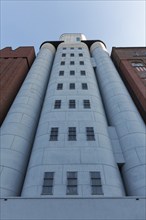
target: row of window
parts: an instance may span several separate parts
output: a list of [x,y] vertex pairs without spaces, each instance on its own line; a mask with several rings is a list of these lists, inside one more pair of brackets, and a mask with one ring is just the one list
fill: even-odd
[[64,50],[69,49],[74,50],[72,49],[77,49],[82,50],[82,48],[80,47],[76,48],[72,47],[68,48],[64,47],[62,49]]
[[[78,181],[77,172],[67,172],[67,176],[66,193],[68,195],[78,195]],[[96,171],[92,172],[90,172],[91,191],[91,194],[94,195],[103,195],[101,179],[100,172]],[[54,176],[54,172],[45,172],[44,175],[44,179],[42,191],[42,195],[53,195]]]
[[[70,100],[69,99],[68,105],[69,109],[75,109],[76,107],[76,100],[72,100],[74,99]],[[61,109],[62,100],[55,100],[54,105],[54,109]],[[87,109],[91,108],[90,101],[91,100],[83,100],[83,106],[86,110]]]
[[[81,83],[81,87],[83,90],[87,90],[88,88],[88,87],[87,83]],[[62,90],[63,88],[63,83],[58,83],[57,86],[57,90]],[[74,90],[75,88],[75,83],[70,83],[69,85],[69,89]]]
[[[70,57],[74,57],[76,55],[74,53],[70,53]],[[62,57],[66,57],[67,54],[66,53],[62,53]],[[79,57],[83,57],[83,54],[81,53],[78,54]]]
[[[70,65],[75,65],[75,61],[70,61]],[[79,61],[80,66],[81,65],[84,65],[84,61]],[[60,65],[65,65],[65,61],[61,61]]]
[[[59,71],[59,76],[64,76],[64,71],[62,70]],[[86,75],[86,73],[83,69],[82,71],[81,69],[80,74],[82,76]],[[74,70],[70,70],[70,75],[75,75],[75,71]]]
[[[68,141],[76,141],[77,139],[76,131],[76,127],[68,127]],[[86,127],[86,140],[89,141],[95,141],[95,136],[93,127]],[[53,127],[52,129],[51,127],[50,138],[49,140],[52,141],[58,141],[58,137],[59,129],[58,127]]]

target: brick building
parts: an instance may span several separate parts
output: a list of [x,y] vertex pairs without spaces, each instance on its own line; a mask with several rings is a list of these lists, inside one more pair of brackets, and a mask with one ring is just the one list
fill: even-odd
[[144,47],[113,47],[111,55],[111,57],[123,80],[133,99],[139,111],[145,122],[146,122],[146,48]]
[[13,51],[11,47],[7,47],[1,50],[0,51],[0,107],[0,125],[1,125],[10,107],[26,76],[35,58],[35,56],[34,47],[20,47],[14,50]]

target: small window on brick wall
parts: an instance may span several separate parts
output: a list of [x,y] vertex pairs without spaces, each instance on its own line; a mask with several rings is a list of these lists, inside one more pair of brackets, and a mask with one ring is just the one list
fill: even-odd
[[45,172],[44,174],[44,178],[42,190],[42,195],[53,195],[53,186],[54,176],[54,172]]
[[69,195],[77,195],[78,194],[77,189],[77,172],[67,172],[67,189],[66,194]]
[[91,184],[91,194],[94,195],[103,195],[102,186],[100,172],[96,171],[94,172],[90,172]]

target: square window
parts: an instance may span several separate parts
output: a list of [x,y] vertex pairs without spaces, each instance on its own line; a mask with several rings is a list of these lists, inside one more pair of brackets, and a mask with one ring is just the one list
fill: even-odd
[[64,48],[61,49],[66,50],[65,46]]
[[76,37],[76,41],[80,41],[80,37]]
[[80,65],[84,65],[84,61],[80,61],[80,63],[79,61]]
[[75,100],[69,100],[69,108],[72,109],[76,108],[76,105]]
[[69,89],[74,90],[75,88],[75,83],[70,83],[69,85]]
[[81,70],[80,73],[82,76],[86,75],[86,72],[83,70]]
[[63,84],[62,83],[58,83],[57,86],[57,90],[62,90],[63,88]]
[[65,61],[61,61],[60,65],[61,63],[61,65],[65,65]]
[[75,75],[75,71],[74,70],[70,70],[70,75]]
[[74,53],[71,53],[70,56],[73,57],[74,57]]
[[72,50],[75,48],[73,47],[69,48]]
[[64,75],[64,71],[60,70],[62,71],[59,71],[59,76],[63,76]]
[[63,52],[62,57],[66,57],[66,54],[64,53]]
[[88,88],[87,83],[82,83],[82,88],[83,90],[87,90]]
[[81,50],[83,48],[80,47],[77,49]]
[[83,57],[83,54],[81,53],[79,53],[79,57]]
[[70,65],[74,65],[75,62],[74,61],[70,61]]

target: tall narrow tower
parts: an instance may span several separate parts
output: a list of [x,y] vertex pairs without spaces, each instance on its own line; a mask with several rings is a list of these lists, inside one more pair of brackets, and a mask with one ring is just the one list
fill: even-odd
[[[143,198],[146,194],[145,154],[146,150],[145,141],[145,125],[126,88],[110,58],[105,46],[103,42],[99,40],[87,40],[83,34],[62,34],[59,41],[51,41],[42,43],[38,54],[1,128],[1,166],[1,195],[4,197],[13,197],[10,203],[4,200],[2,204],[4,208],[8,207],[12,210],[9,214],[3,212],[4,219],[20,219],[20,217],[27,219],[97,219],[125,219],[143,219],[144,214],[143,210],[144,204]],[[16,205],[12,208],[13,199]],[[14,209],[18,206],[16,215]]]

